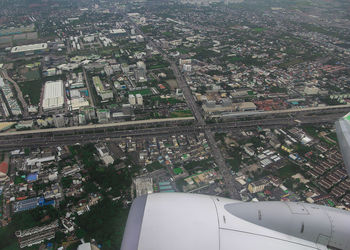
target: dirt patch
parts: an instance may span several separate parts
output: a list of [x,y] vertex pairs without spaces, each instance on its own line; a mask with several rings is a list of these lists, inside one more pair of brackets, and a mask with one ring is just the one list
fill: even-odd
[[176,80],[174,79],[169,79],[171,80],[166,80],[166,81],[169,85],[171,89],[172,90],[176,90],[174,89],[178,88],[178,85]]

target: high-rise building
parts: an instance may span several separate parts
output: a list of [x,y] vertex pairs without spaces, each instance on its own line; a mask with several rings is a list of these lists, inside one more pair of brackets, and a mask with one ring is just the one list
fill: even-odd
[[137,64],[137,68],[146,70],[146,64],[142,61],[138,61]]
[[133,94],[129,94],[129,98],[127,99],[129,99],[129,103],[132,105],[135,105],[136,103],[136,99],[134,95]]
[[5,86],[5,84],[3,79],[0,75],[0,88]]
[[192,67],[191,66],[190,64],[183,64],[183,71],[187,72],[191,72]]
[[44,242],[45,240],[49,240],[54,238],[55,237],[55,233],[59,226],[58,222],[57,220],[52,223],[44,226],[31,228],[29,229],[16,231],[15,234],[18,239],[21,248],[27,247]]
[[143,105],[143,98],[141,94],[136,94],[137,105]]
[[348,113],[348,114],[338,120],[335,124],[337,137],[342,155],[342,157],[346,168],[350,173],[350,113]]

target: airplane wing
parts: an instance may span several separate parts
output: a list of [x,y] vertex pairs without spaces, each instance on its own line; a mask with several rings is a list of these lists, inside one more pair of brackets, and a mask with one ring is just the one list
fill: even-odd
[[181,193],[158,193],[137,198],[132,205],[124,234],[121,250],[231,250],[238,249],[242,250],[263,249],[276,250],[287,249],[328,249],[327,246],[336,249],[350,249],[349,233],[350,229],[350,214],[342,210],[304,203],[274,202],[243,202],[219,197]]

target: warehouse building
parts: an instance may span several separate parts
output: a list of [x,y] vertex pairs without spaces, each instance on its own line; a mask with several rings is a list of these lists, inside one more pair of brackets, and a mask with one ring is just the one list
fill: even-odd
[[53,200],[46,200],[42,197],[35,197],[29,199],[18,201],[13,204],[13,209],[14,213],[30,210],[34,209],[37,207],[41,207],[51,205],[55,206],[55,201]]
[[29,54],[38,53],[47,50],[48,46],[48,44],[46,43],[40,43],[38,44],[33,44],[20,46],[12,47],[11,52],[11,53],[18,54]]
[[64,87],[62,79],[57,81],[49,81],[45,83],[44,97],[42,106],[43,106],[44,111],[50,110],[63,108],[64,102]]

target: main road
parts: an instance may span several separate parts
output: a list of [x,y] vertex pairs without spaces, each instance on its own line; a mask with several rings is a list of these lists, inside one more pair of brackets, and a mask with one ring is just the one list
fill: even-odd
[[[180,71],[175,61],[171,60],[165,52],[153,41],[152,37],[149,37],[142,32],[142,31],[134,21],[126,15],[126,17],[135,27],[136,31],[144,36],[145,40],[149,40],[148,41],[152,47],[157,48],[165,60],[168,61],[175,76],[179,87],[181,89],[186,101],[186,102],[194,115],[197,121],[200,126],[205,126],[205,120],[201,112],[183,75]],[[229,174],[230,171],[227,165],[225,160],[216,144],[213,134],[209,129],[205,129],[204,132],[216,163],[219,168],[220,172],[223,177],[226,189],[229,193],[230,197],[236,199],[240,199],[240,196],[234,185],[233,175]]]
[[28,106],[25,100],[24,99],[22,92],[20,88],[16,82],[9,76],[6,70],[1,70],[1,73],[4,79],[12,83],[17,93],[17,96],[22,106],[23,110],[23,116],[25,117],[29,117]]

